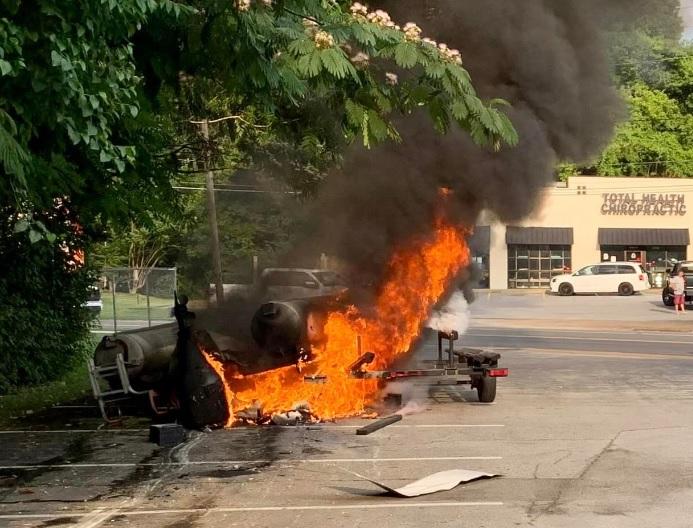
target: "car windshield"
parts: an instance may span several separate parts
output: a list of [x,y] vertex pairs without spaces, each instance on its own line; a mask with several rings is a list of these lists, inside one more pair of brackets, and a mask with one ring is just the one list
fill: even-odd
[[275,270],[267,273],[265,279],[265,283],[269,286],[286,286],[301,287],[305,286],[307,282],[313,282],[311,277],[308,273],[301,271],[288,270],[286,271]]
[[322,285],[329,287],[342,285],[343,281],[340,275],[334,272],[330,271],[319,271],[314,273],[315,277],[319,280]]
[[686,262],[684,263],[680,263],[679,267],[678,267],[677,271],[682,271],[685,273],[693,273],[693,262]]
[[597,270],[597,266],[587,266],[587,267],[580,269],[575,275],[581,276],[588,275],[595,275]]

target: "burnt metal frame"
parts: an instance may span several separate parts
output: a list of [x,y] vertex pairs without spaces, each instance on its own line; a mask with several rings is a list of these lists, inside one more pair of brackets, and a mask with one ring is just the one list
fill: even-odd
[[[376,356],[371,352],[360,355],[359,359],[350,366],[351,377],[358,379],[373,379],[390,380],[420,377],[455,378],[456,384],[467,384],[475,387],[480,378],[487,377],[490,370],[497,369],[500,355],[489,355],[479,350],[480,354],[462,351],[458,352],[454,350],[454,343],[460,338],[458,332],[438,332],[438,356],[433,368],[427,369],[370,371],[363,370],[364,366],[371,363]],[[326,377],[306,377],[304,381],[317,382],[327,382]],[[443,341],[448,342],[447,353],[447,359],[444,358]],[[467,363],[464,367],[457,366],[462,363]],[[458,379],[461,377],[467,377],[470,379]],[[360,338],[358,341],[360,353]]]
[[[115,419],[110,417],[107,410],[107,406],[128,399],[133,395],[141,395],[146,394],[150,391],[139,391],[132,388],[129,378],[126,364],[121,353],[117,353],[115,360],[115,364],[105,366],[97,367],[92,358],[88,358],[88,372],[94,397],[97,401],[102,416],[106,422],[111,423],[119,421],[121,414],[120,408],[116,406],[117,417]],[[111,373],[117,373],[122,388],[102,391],[101,386],[101,380],[106,378]]]

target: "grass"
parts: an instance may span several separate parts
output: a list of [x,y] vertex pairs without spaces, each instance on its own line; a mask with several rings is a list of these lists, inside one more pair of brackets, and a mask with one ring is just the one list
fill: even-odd
[[77,361],[73,369],[68,372],[58,380],[39,385],[19,388],[14,392],[0,396],[0,426],[6,426],[11,423],[16,423],[16,419],[37,413],[58,404],[65,404],[86,397],[91,397],[92,390],[90,385],[86,360],[87,355],[91,356],[100,338],[92,335],[85,357]]
[[[125,293],[115,293],[115,313],[118,320],[147,320],[147,299],[144,295]],[[173,298],[164,298],[149,296],[149,302],[150,318],[153,320],[162,320],[170,318],[170,311],[173,306]],[[103,305],[100,317],[101,320],[113,320],[113,297],[111,293],[104,292],[102,296]]]
[[90,394],[91,390],[87,370],[86,361],[81,361],[77,366],[60,380],[32,387],[19,388],[16,392],[0,397],[0,425],[6,425],[12,422],[14,418],[21,417],[32,414],[57,404],[70,402]]

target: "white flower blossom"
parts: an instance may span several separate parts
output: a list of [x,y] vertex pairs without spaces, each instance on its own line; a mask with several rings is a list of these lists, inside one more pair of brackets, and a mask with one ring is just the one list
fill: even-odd
[[420,40],[420,36],[422,32],[420,27],[414,23],[408,22],[403,29],[406,39],[412,41],[416,41]]
[[422,42],[428,45],[430,45],[437,48],[438,45],[436,41],[428,37],[426,37],[422,39]]
[[332,47],[334,44],[334,39],[332,35],[325,31],[321,30],[316,32],[313,38],[318,49],[324,49]]
[[350,58],[351,62],[359,66],[367,66],[369,63],[370,59],[369,55],[363,52],[358,52],[358,53]]
[[251,5],[251,0],[236,0],[236,8],[240,11],[244,12],[249,10]]
[[354,2],[350,8],[351,13],[355,16],[366,17],[368,14],[368,8],[364,5],[358,2]]

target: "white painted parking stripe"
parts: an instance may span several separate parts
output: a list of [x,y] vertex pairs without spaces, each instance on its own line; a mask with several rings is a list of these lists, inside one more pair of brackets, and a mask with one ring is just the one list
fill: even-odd
[[120,433],[147,432],[147,429],[68,429],[64,430],[0,430],[0,434],[34,434],[38,433],[45,434],[80,433]]
[[75,525],[74,524],[75,528],[95,528],[102,524],[115,514],[116,514],[118,510],[112,509],[97,508],[97,509],[91,512],[91,514],[83,517],[80,522]]
[[[67,429],[65,430],[0,430],[0,435],[5,434],[57,434],[80,433],[138,433],[147,432],[149,429]],[[387,429],[400,428],[404,429],[413,428],[501,428],[506,426],[503,424],[403,424],[401,425],[391,425]],[[362,427],[364,424],[356,425],[305,424],[298,426],[271,426],[274,428],[279,427],[289,429],[294,429],[301,430],[308,429],[312,430],[329,429],[356,429]],[[265,428],[254,426],[244,426],[242,427],[236,427],[226,430],[231,432],[235,431],[262,430]]]
[[[410,424],[406,425],[391,425],[387,427],[389,429],[406,428],[501,428],[506,426],[503,424]],[[314,425],[316,426],[307,425],[307,427],[313,430],[322,429],[355,429],[363,427],[363,424],[359,425]]]
[[570,333],[581,333],[598,334],[617,335],[640,336],[644,335],[657,336],[666,336],[688,338],[688,331],[684,330],[680,331],[645,331],[633,329],[634,330],[597,330],[581,328],[572,328],[534,327],[529,328],[525,327],[498,327],[487,325],[482,325],[476,326],[472,325],[464,335],[470,335],[476,331],[488,331],[492,329],[500,332],[496,335],[503,336],[502,330],[512,331],[521,329],[529,332]]
[[513,338],[524,339],[549,340],[577,341],[612,342],[628,343],[633,342],[640,343],[663,344],[691,344],[691,342],[679,341],[657,340],[626,339],[595,337],[582,337],[560,336],[531,335],[509,334],[483,334],[469,333],[465,336],[480,337]]
[[210,461],[166,462],[156,463],[152,462],[140,463],[136,462],[110,463],[93,463],[13,465],[0,466],[0,470],[56,469],[61,468],[107,468],[130,467],[156,467],[196,465],[234,465],[276,463],[326,464],[330,463],[399,462],[436,461],[447,461],[500,460],[504,457],[496,456],[456,456],[454,457],[407,457],[385,458],[345,458],[323,459],[268,459],[246,460],[224,460]]
[[[392,501],[385,503],[375,503],[336,505],[275,506],[249,507],[229,507],[207,508],[135,510],[117,510],[116,514],[120,516],[165,515],[177,515],[188,514],[260,512],[295,511],[354,510],[383,509],[412,508],[443,508],[466,507],[480,507],[503,506],[504,502],[414,502]],[[78,517],[82,518],[93,514],[93,512],[77,512],[71,513],[63,512],[57,513],[33,514],[0,514],[0,519],[8,520],[62,518]],[[102,510],[96,510],[102,516]]]
[[526,353],[562,357],[581,357],[590,358],[623,359],[650,360],[657,361],[693,361],[693,355],[673,354],[658,354],[618,351],[591,351],[585,350],[563,349],[522,348],[521,351]]

